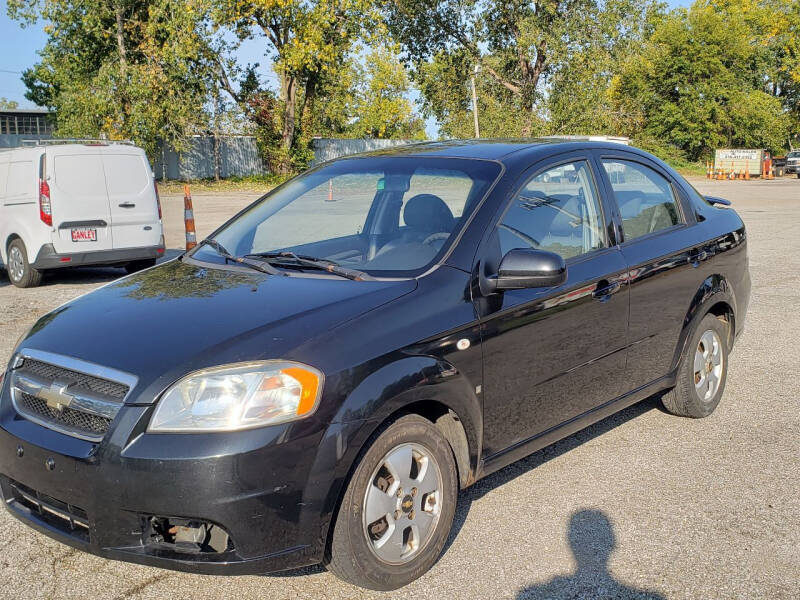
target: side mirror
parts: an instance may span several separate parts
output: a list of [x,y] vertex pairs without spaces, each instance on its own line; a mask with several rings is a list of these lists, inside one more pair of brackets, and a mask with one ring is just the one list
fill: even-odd
[[519,248],[511,250],[501,260],[497,275],[486,278],[485,284],[486,290],[492,292],[506,290],[547,287],[560,285],[566,281],[567,271],[564,259],[559,255],[549,251]]

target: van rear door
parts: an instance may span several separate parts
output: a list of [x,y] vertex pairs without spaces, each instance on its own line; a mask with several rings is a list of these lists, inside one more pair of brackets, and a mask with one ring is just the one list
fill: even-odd
[[97,148],[80,145],[66,145],[48,148],[41,169],[50,189],[53,223],[52,242],[57,253],[64,254],[108,250],[112,248],[111,214],[109,208],[102,158]]
[[137,148],[124,148],[111,146],[103,156],[103,160],[111,217],[113,236],[113,245],[115,249],[156,246],[160,244],[162,232],[153,177],[149,164],[143,151]]

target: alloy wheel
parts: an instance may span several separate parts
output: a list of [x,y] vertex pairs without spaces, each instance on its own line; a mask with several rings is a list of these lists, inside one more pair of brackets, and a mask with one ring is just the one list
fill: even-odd
[[20,281],[24,274],[24,259],[21,251],[18,246],[12,246],[9,250],[8,258],[9,258],[8,270],[10,276],[13,281]]
[[429,542],[435,530],[441,513],[442,489],[443,485],[441,471],[432,453],[421,444],[409,443],[397,446],[386,454],[373,472],[368,484],[363,503],[362,518],[364,531],[369,547],[378,559],[389,564],[403,564],[414,558]]
[[722,346],[721,340],[716,332],[710,329],[704,332],[699,339],[695,354],[694,365],[694,379],[695,389],[701,401],[708,401],[713,398],[719,388],[724,368]]

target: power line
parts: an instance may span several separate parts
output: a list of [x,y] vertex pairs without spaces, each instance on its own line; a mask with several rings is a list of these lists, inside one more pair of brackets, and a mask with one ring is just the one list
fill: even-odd
[[17,74],[22,74],[22,72],[18,71],[8,70],[4,69],[0,69],[0,72],[4,73]]

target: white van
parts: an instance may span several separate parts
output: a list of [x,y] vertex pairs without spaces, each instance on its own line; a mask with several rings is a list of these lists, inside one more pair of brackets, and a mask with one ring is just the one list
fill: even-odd
[[66,143],[55,141],[0,151],[0,256],[12,283],[19,287],[31,287],[40,284],[43,270],[86,265],[112,265],[124,267],[131,272],[153,265],[165,252],[159,199],[151,167],[143,150],[129,143],[107,142]]

